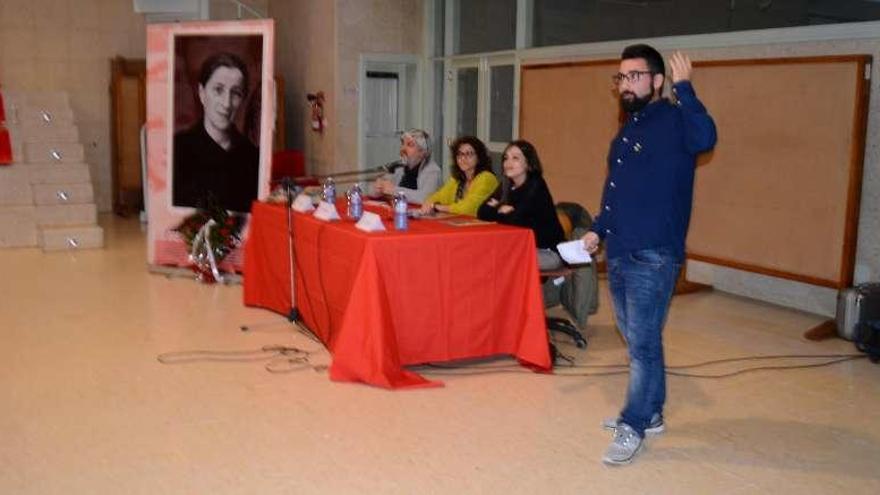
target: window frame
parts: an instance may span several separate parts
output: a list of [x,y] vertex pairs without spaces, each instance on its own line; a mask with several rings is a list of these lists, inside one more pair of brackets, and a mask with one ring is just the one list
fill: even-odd
[[[533,0],[517,0],[516,47],[511,50],[455,55],[453,50],[456,13],[464,0],[425,0],[425,56],[433,63],[425,65],[432,73],[422,80],[431,81],[436,76],[433,62],[442,60],[444,73],[443,102],[442,109],[429,109],[425,115],[432,115],[436,111],[443,111],[443,129],[435,129],[438,147],[442,145],[444,149],[436,153],[438,163],[448,172],[446,160],[441,161],[456,132],[456,70],[462,67],[479,66],[477,138],[485,141],[490,151],[501,152],[507,143],[488,142],[490,110],[489,91],[489,70],[491,66],[512,63],[514,67],[514,89],[512,116],[512,138],[519,139],[519,103],[521,66],[526,65],[601,58],[617,58],[624,47],[636,42],[648,43],[664,53],[679,50],[685,51],[744,47],[759,45],[827,41],[851,41],[880,38],[880,20],[715,33],[659,37],[635,40],[631,39],[540,47],[532,47]],[[443,2],[444,27],[443,50],[437,50],[435,44],[434,17],[440,6],[438,2]],[[434,101],[436,88],[432,86],[426,89],[426,101]]]

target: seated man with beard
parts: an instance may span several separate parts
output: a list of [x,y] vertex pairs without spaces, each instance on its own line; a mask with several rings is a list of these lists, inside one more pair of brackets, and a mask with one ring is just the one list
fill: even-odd
[[402,133],[401,138],[400,155],[401,159],[399,165],[391,167],[388,173],[376,180],[374,184],[374,194],[391,195],[400,191],[405,193],[408,201],[412,203],[421,203],[441,186],[441,168],[431,159],[430,138],[425,131],[418,129],[413,129]]

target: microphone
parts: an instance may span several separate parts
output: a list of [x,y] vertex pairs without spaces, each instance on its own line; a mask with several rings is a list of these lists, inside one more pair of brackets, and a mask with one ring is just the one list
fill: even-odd
[[399,168],[405,166],[405,163],[403,159],[399,159],[379,166],[374,169],[378,172],[384,172],[388,174],[392,174]]
[[286,176],[281,179],[280,184],[284,189],[287,199],[288,207],[292,206],[294,196],[298,195],[302,190],[302,188],[295,184],[294,180],[290,176]]

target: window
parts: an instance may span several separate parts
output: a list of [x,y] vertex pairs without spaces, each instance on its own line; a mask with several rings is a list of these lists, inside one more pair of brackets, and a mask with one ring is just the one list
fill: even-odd
[[507,142],[512,139],[513,129],[514,85],[514,65],[499,65],[490,67],[490,108],[489,131],[489,140],[493,142]]
[[454,19],[453,54],[465,54],[515,49],[517,0],[457,0],[454,4]]
[[443,108],[445,84],[444,69],[444,61],[438,60],[433,63],[433,103],[432,108],[437,110],[432,112],[432,130],[437,135],[432,135],[433,149],[432,155],[435,161],[442,167],[446,156],[446,148],[443,144],[442,130],[444,129],[444,117],[443,112],[439,110]]
[[457,71],[456,104],[456,136],[470,135],[477,136],[479,87],[479,72],[477,68],[462,68]]
[[532,45],[537,46],[549,46],[580,43],[589,41],[589,34],[585,28],[592,11],[595,10],[594,2],[579,0],[535,0],[533,14],[533,36]]
[[[434,54],[434,87],[437,112],[432,122],[439,142],[447,143],[460,135],[474,135],[485,142],[495,157],[506,143],[518,135],[517,90],[520,56],[530,56],[529,48],[669,36],[703,34],[762,29],[871,21],[880,21],[880,0],[425,0],[435,18],[431,22],[434,46],[429,52]],[[555,50],[534,51],[539,55],[553,58]],[[495,159],[495,167],[500,170],[500,159]],[[568,57],[573,51],[559,50]]]
[[880,3],[869,0],[610,0],[533,0],[532,23],[532,45],[537,47],[590,42],[723,32],[880,20]]
[[445,23],[446,19],[445,12],[446,4],[445,0],[434,0],[431,12],[433,33],[433,46],[431,51],[434,57],[443,57],[445,54],[445,38],[446,28]]

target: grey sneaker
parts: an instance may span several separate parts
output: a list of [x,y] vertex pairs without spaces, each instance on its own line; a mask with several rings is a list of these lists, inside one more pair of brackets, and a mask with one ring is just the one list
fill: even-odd
[[[662,434],[665,430],[665,423],[663,418],[659,413],[655,413],[652,417],[649,425],[645,430],[645,434],[653,436]],[[603,428],[613,431],[617,428],[620,418],[605,418],[602,423]]]
[[604,463],[614,465],[629,464],[640,451],[643,447],[644,441],[630,426],[624,423],[619,423],[614,431],[614,437],[612,442],[605,452],[602,459]]

